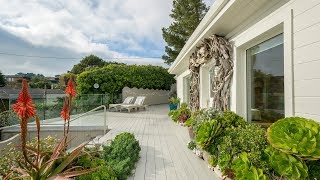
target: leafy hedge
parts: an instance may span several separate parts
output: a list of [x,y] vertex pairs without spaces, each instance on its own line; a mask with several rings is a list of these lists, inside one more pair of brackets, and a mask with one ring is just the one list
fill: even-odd
[[[120,94],[123,88],[125,87],[134,88],[132,87],[140,88],[157,89],[170,90],[171,85],[176,82],[173,76],[174,75],[170,75],[165,68],[159,66],[143,65],[127,65],[115,64],[111,64],[101,68],[91,69],[93,70],[88,70],[80,74],[77,78],[77,86],[79,94],[90,94],[94,93],[115,95]],[[97,83],[101,86],[98,89],[94,89],[93,84]]]

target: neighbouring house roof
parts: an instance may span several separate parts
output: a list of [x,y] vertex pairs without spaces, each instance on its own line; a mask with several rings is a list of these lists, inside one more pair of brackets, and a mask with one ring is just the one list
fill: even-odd
[[[38,89],[30,88],[29,91],[31,95],[44,95],[46,90],[46,94],[64,94],[64,91],[59,89]],[[4,99],[8,99],[10,95],[18,95],[20,93],[21,89],[18,89],[6,87],[0,87],[0,98]]]
[[281,0],[270,1],[266,0],[216,0],[207,13],[196,29],[190,37],[181,51],[175,60],[169,68],[168,72],[172,74],[179,74],[183,72],[188,69],[189,63],[188,63],[190,55],[195,51],[196,46],[198,46],[204,38],[208,37],[214,34],[222,36],[226,36],[226,38],[230,38],[235,35],[242,30],[248,28],[249,24],[254,20],[252,15],[255,13],[263,14],[264,12],[257,11],[266,5],[279,3]]

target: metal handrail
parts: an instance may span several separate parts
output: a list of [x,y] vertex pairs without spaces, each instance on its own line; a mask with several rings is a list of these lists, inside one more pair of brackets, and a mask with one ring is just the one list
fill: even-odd
[[[105,105],[101,105],[101,106],[95,108],[85,113],[81,114],[74,118],[69,121],[71,122],[84,116],[99,109],[104,109],[104,134],[106,134],[108,128],[107,125],[107,119],[106,115],[107,109]],[[1,127],[0,130],[2,130],[14,127],[20,126],[20,124],[16,124],[16,125],[7,126],[5,127]],[[43,125],[56,125],[58,124],[45,123],[41,123],[41,127]],[[28,124],[31,125],[35,125],[33,124]]]

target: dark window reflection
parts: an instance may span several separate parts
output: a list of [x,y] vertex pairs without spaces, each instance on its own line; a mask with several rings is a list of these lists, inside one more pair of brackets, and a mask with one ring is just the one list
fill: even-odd
[[247,50],[247,56],[248,90],[248,113],[251,118],[251,122],[259,123],[266,126],[275,121],[284,117],[284,65],[283,42],[283,36],[282,34],[273,38],[262,43]]

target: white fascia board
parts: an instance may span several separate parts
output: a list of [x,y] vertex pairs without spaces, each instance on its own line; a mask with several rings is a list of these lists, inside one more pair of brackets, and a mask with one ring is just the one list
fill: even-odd
[[200,23],[196,29],[190,37],[171,66],[169,67],[168,72],[172,74],[178,73],[176,71],[177,67],[180,63],[185,57],[193,46],[199,38],[208,27],[208,26],[223,8],[230,0],[216,0]]

